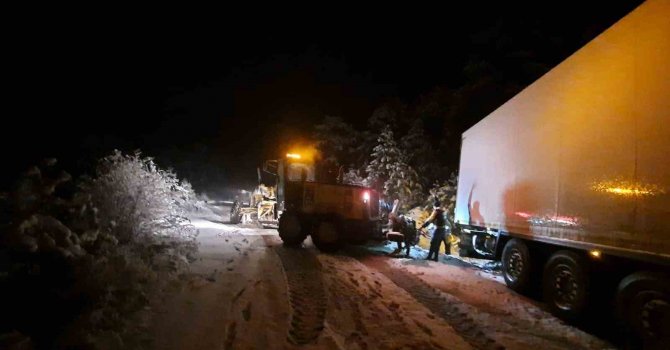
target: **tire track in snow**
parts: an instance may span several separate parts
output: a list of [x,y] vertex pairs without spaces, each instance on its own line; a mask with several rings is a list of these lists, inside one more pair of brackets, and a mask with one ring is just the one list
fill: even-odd
[[[322,264],[324,280],[332,307],[328,310],[327,321],[330,326],[336,325],[336,331],[343,339],[343,349],[436,349],[446,349],[437,340],[432,338],[437,332],[421,322],[414,319],[417,315],[402,308],[403,301],[398,304],[386,298],[377,290],[382,284],[376,285],[379,277],[370,276],[371,282],[360,271],[370,271],[357,260],[348,257],[332,255],[319,255],[318,257]],[[464,341],[460,340],[453,349],[471,349]],[[417,303],[412,299],[407,299],[412,305]],[[387,285],[388,288],[396,289],[398,287]]]
[[274,251],[280,258],[286,280],[289,298],[290,310],[290,321],[287,339],[292,343],[299,345],[307,344],[315,341],[323,330],[327,304],[327,300],[321,274],[321,266],[317,258],[307,250],[300,247],[294,248],[289,248],[279,244],[276,236],[263,235],[263,239],[266,245]]
[[448,323],[453,328],[474,348],[486,350],[491,349],[499,350],[505,348],[493,339],[487,336],[484,329],[480,329],[478,323],[459,307],[462,303],[455,298],[445,294],[427,284],[418,277],[405,270],[391,267],[379,258],[366,257],[365,259],[359,259],[360,262],[371,268],[380,272],[395,284],[406,291],[416,300]]

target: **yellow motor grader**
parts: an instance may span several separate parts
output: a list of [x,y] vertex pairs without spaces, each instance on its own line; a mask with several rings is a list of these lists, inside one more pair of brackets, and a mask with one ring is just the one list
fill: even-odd
[[[265,162],[262,171],[274,178],[274,184],[261,184],[252,196],[254,205],[244,208],[234,209],[237,218],[244,219],[244,213],[249,212],[249,217],[256,216],[261,224],[276,220],[280,237],[285,245],[299,245],[310,235],[313,242],[321,251],[335,251],[344,243],[363,243],[372,238],[382,238],[382,229],[380,214],[379,195],[374,189],[341,183],[341,173],[317,164],[310,158],[297,153],[288,153],[285,158]],[[259,180],[262,173],[259,168]]]
[[239,224],[257,223],[264,227],[276,227],[278,221],[276,193],[276,187],[271,185],[266,185],[259,181],[258,187],[252,192],[243,192],[249,194],[248,203],[242,202],[238,200],[234,201],[231,207],[230,214],[230,223]]

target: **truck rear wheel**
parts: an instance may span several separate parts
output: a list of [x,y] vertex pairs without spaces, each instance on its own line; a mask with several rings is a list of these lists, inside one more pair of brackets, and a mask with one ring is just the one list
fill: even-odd
[[646,272],[638,272],[628,276],[620,282],[617,294],[617,309],[622,320],[651,348],[658,344],[668,344],[670,340],[670,281],[667,276]]
[[521,239],[513,238],[506,243],[502,253],[502,262],[503,276],[507,286],[514,291],[521,293],[525,292],[529,289],[531,273],[531,262],[529,250],[526,245]]
[[586,264],[583,257],[574,252],[565,250],[562,250],[555,253],[550,257],[545,266],[543,276],[543,292],[545,300],[554,314],[564,319],[573,320],[578,319],[587,304],[588,284],[588,276],[586,272]]
[[299,245],[303,242],[307,235],[304,232],[304,228],[299,219],[295,214],[289,212],[285,212],[280,216],[278,225],[278,229],[279,235],[285,245],[296,246],[294,245]]
[[314,244],[320,251],[327,252],[333,252],[337,250],[341,247],[341,235],[339,231],[339,227],[335,220],[324,220],[318,223],[317,229],[312,234],[312,240]]

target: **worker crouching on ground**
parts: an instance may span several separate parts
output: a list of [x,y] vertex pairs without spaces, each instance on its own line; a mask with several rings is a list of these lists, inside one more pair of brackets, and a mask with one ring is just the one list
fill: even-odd
[[420,229],[420,231],[432,223],[436,226],[430,244],[430,249],[426,260],[431,260],[438,261],[439,251],[441,244],[445,239],[448,227],[445,215],[445,210],[441,208],[441,204],[437,199],[434,203],[433,211],[431,215],[423,224]]
[[389,214],[389,226],[390,230],[386,234],[387,239],[397,242],[397,249],[393,254],[401,252],[403,248],[403,242],[406,252],[406,256],[410,257],[410,248],[417,243],[417,230],[415,221],[410,218],[400,215],[393,213],[393,212]]

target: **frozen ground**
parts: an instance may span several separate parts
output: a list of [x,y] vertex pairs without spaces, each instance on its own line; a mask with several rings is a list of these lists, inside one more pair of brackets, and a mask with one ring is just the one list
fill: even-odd
[[152,300],[152,344],[155,349],[492,349],[593,349],[612,348],[608,344],[575,328],[566,325],[544,311],[537,303],[509,291],[495,274],[472,266],[468,261],[444,258],[439,263],[419,260],[426,252],[416,248],[410,253],[414,259],[393,257],[386,254],[394,249],[389,245],[351,247],[336,255],[320,254],[307,239],[303,248],[291,249],[283,247],[275,230],[227,225],[215,208],[213,212],[201,215],[193,221],[200,231],[200,258],[192,265],[192,272],[174,285],[172,294],[163,300]]

